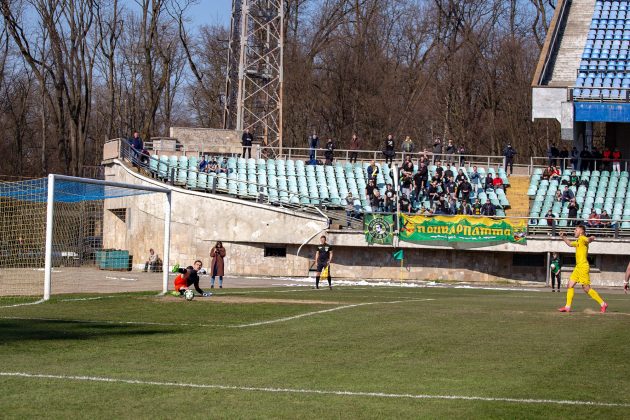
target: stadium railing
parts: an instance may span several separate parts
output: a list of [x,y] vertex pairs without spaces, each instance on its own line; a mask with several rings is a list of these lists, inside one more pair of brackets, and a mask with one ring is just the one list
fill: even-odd
[[[605,161],[602,159],[587,158],[587,159],[578,158],[577,163],[577,170],[580,170],[582,163],[588,163],[589,167],[588,170],[611,170],[612,164],[612,159]],[[530,158],[530,163],[528,169],[528,174],[532,175],[537,167],[543,169],[548,167],[550,158],[545,156],[535,156]],[[569,169],[573,170],[573,165],[572,158],[562,158],[556,157],[551,159],[555,162],[555,166],[565,169]],[[620,159],[620,171],[627,171],[630,166],[630,159]]]

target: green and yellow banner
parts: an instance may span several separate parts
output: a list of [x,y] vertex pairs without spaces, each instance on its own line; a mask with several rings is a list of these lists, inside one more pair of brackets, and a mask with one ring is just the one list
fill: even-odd
[[364,229],[366,241],[370,244],[377,244],[390,245],[393,243],[394,223],[394,215],[368,214],[364,215]]
[[454,242],[482,243],[487,242],[501,242],[526,243],[526,220],[494,219],[485,217],[469,216],[414,216],[401,215],[401,224],[399,236],[400,240],[411,242],[441,241]]

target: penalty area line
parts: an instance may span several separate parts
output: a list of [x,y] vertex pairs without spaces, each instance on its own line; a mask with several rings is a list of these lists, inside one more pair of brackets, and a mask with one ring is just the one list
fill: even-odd
[[436,299],[405,299],[407,300],[390,301],[370,302],[347,305],[340,306],[328,309],[317,311],[309,312],[293,316],[270,320],[252,323],[229,326],[231,328],[244,328],[277,323],[285,322],[305,317],[313,316],[345,309],[347,309],[364,306],[382,304],[395,304],[409,302],[432,301]]
[[620,403],[593,401],[563,400],[523,398],[491,397],[456,395],[442,395],[374,392],[327,390],[242,386],[211,384],[201,384],[173,382],[145,381],[141,380],[103,377],[40,374],[21,372],[0,372],[0,377],[36,379],[47,379],[67,381],[76,381],[163,387],[198,389],[215,389],[233,391],[298,394],[362,397],[423,400],[450,400],[529,404],[552,405],[612,407],[629,408],[630,403]]

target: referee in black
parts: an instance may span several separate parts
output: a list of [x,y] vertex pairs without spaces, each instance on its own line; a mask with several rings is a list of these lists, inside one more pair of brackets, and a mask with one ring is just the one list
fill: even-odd
[[316,270],[316,289],[319,289],[320,276],[322,271],[325,267],[328,267],[328,285],[330,290],[332,290],[331,280],[330,263],[332,262],[333,254],[332,246],[326,242],[326,236],[320,236],[320,244],[317,248],[315,258],[317,267]]

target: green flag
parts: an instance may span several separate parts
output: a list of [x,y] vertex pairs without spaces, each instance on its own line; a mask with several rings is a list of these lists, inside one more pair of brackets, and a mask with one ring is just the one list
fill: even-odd
[[393,253],[393,259],[399,261],[404,259],[404,253],[403,249],[399,249]]
[[370,244],[378,244],[391,245],[393,241],[394,220],[393,215],[371,214],[366,214],[364,217],[364,232],[366,241]]

